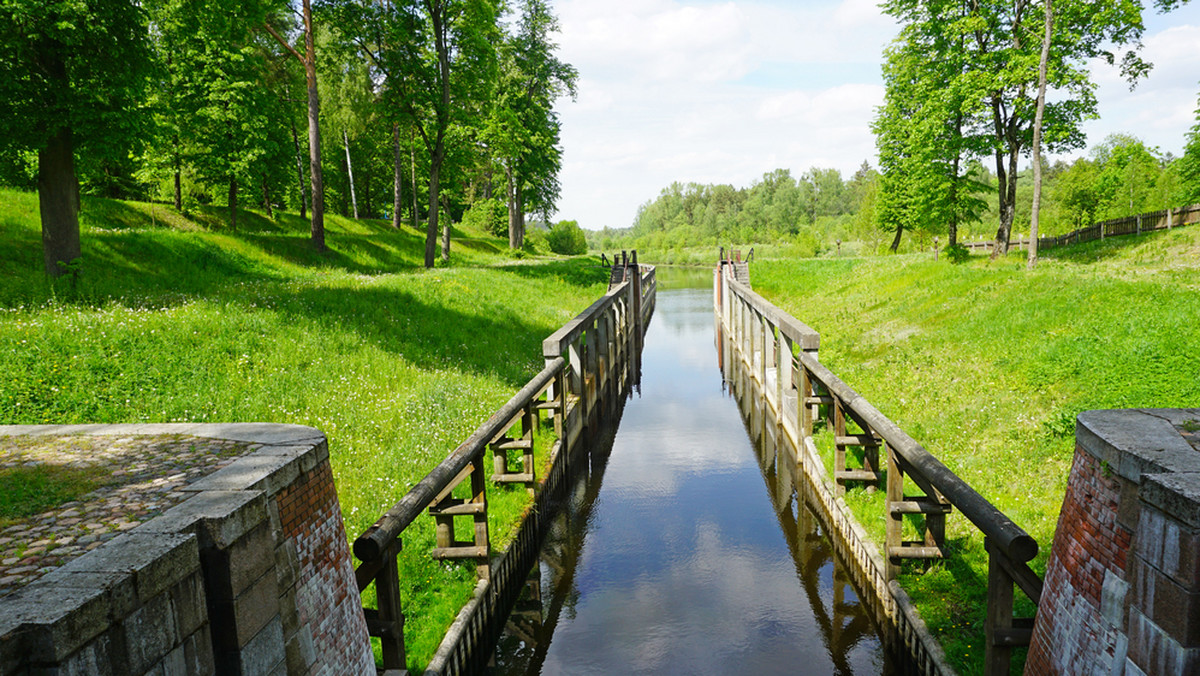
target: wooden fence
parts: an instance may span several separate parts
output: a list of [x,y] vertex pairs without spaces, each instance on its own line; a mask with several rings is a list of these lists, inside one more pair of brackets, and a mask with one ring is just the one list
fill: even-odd
[[[730,346],[729,360],[740,359],[763,394],[765,402],[796,449],[795,464],[819,492],[824,491],[826,509],[834,530],[851,542],[850,552],[863,574],[863,579],[881,598],[881,608],[924,673],[947,673],[942,652],[894,579],[905,561],[945,558],[945,519],[955,508],[984,535],[989,564],[986,622],[986,672],[989,676],[1008,673],[1012,649],[1030,643],[1032,618],[1014,618],[1014,584],[1036,604],[1040,601],[1042,581],[1027,565],[1038,553],[1037,542],[818,360],[819,335],[733,278],[731,265],[720,265],[714,279],[714,301],[720,327]],[[886,537],[882,554],[869,542],[841,497],[848,483],[885,488]],[[814,440],[814,428],[821,420],[833,432],[835,448],[834,476],[827,475]],[[905,519],[918,525],[922,537],[915,541],[903,540]],[[857,467],[849,464],[852,457],[860,457]]]
[[[1105,239],[1109,237],[1169,229],[1194,224],[1200,222],[1200,204],[1175,209],[1168,209],[1103,221],[1059,236],[1038,238],[1038,247],[1039,251],[1047,248]],[[963,243],[963,247],[973,250],[990,250],[994,245],[994,240]],[[1030,237],[1019,237],[1009,243],[1011,249],[1028,250]]]
[[[438,559],[466,559],[475,561],[479,579],[474,598],[459,615],[427,669],[426,674],[472,673],[493,642],[526,574],[513,560],[536,556],[536,539],[524,523],[515,541],[503,555],[494,558],[489,538],[487,515],[487,489],[502,483],[522,483],[537,497],[548,489],[546,478],[559,482],[565,463],[603,412],[638,376],[642,335],[654,308],[657,286],[655,269],[631,266],[625,280],[544,341],[545,368],[353,542],[353,552],[360,562],[355,572],[359,592],[374,584],[378,608],[364,608],[369,634],[381,640],[384,670],[404,670],[406,659],[398,564],[404,530],[425,512],[435,521],[436,546],[428,555]],[[556,439],[550,446],[550,470],[545,478],[537,477],[534,436],[542,414],[552,415]],[[485,467],[488,453],[494,454],[491,476]],[[455,488],[469,482],[467,494]],[[540,513],[541,501],[527,516]],[[521,456],[510,461],[508,455],[515,452]]]

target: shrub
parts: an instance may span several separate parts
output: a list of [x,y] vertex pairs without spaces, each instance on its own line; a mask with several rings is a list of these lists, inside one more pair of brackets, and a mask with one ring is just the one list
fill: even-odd
[[562,255],[579,255],[587,252],[587,245],[585,235],[576,221],[570,220],[564,220],[554,225],[547,235],[547,241],[552,252]]
[[476,230],[489,233],[499,237],[508,237],[508,216],[506,204],[502,198],[492,198],[477,201],[472,205],[463,217],[464,225]]

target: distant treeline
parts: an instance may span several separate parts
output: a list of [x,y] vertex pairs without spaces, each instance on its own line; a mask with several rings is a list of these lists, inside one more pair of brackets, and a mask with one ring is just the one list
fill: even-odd
[[[896,230],[879,215],[880,174],[865,162],[847,179],[836,169],[813,168],[795,178],[788,169],[776,169],[743,189],[724,184],[673,183],[639,209],[633,227],[589,233],[591,247],[605,250],[620,246],[652,250],[724,244],[787,243],[799,255],[816,256],[836,249],[840,239],[843,252],[880,252],[892,244]],[[1130,135],[1115,134],[1091,150],[1087,157],[1043,163],[1044,188],[1040,231],[1043,236],[1058,236],[1099,221],[1191,203],[1200,189],[1200,179],[1185,172],[1185,159],[1162,153]],[[980,206],[972,218],[958,225],[958,240],[993,238],[999,218],[996,175],[980,162],[973,162],[966,172]],[[930,217],[922,228],[908,228],[898,250],[928,246],[936,236],[943,245],[947,243],[947,229]],[[1014,234],[1028,233],[1033,189],[1031,180],[1020,180],[1017,186]]]

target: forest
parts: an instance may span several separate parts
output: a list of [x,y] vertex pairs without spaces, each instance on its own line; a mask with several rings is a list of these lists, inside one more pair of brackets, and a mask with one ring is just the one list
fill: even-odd
[[325,209],[345,216],[388,219],[396,229],[405,224],[426,233],[425,267],[434,266],[439,236],[442,259],[449,256],[451,222],[463,221],[508,237],[513,249],[524,247],[525,214],[550,214],[558,197],[561,150],[555,100],[574,93],[577,73],[555,55],[558,23],[547,0],[387,0],[321,0],[292,3],[281,0],[150,0],[139,4],[116,0],[22,0],[0,4],[0,185],[39,191],[46,273],[59,276],[79,257],[79,195],[163,202],[184,213],[206,204],[228,207],[228,227],[237,230],[239,205],[271,213],[284,208],[310,220],[313,247],[325,249]]

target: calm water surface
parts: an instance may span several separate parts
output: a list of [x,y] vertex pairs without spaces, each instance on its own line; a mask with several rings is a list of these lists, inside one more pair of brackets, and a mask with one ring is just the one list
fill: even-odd
[[589,475],[578,482],[570,503],[551,528],[538,565],[498,647],[495,674],[881,674],[885,669],[881,646],[811,513],[776,487],[773,472],[764,471],[735,401],[726,393],[714,346],[711,272],[685,277],[661,268],[657,307],[645,340],[640,391],[626,405],[611,445],[594,451]]

